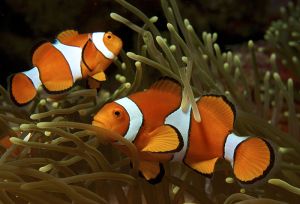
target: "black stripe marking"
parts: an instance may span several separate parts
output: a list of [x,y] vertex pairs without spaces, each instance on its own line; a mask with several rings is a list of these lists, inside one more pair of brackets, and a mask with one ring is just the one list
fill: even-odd
[[[186,151],[182,162],[189,168],[198,174],[199,174],[208,178],[212,178],[213,174],[213,171],[211,174],[207,174],[199,171],[193,168],[186,163],[185,160],[187,156],[188,151],[190,146],[190,138],[191,132],[190,134],[191,128],[191,123],[193,118],[193,114],[191,110],[190,115],[190,125],[188,137],[188,142]],[[199,102],[201,98],[200,99],[195,102],[197,103]]]
[[223,156],[222,156],[225,160],[225,156],[224,158],[225,154],[225,147],[228,137],[232,132],[233,131],[229,131],[225,139],[224,138],[223,147]]
[[[183,163],[187,165],[188,167],[189,165],[185,163],[185,161],[187,154],[188,151],[190,146],[190,142],[191,130],[193,115],[192,111],[190,111],[190,124],[188,133],[187,146],[185,154],[183,158]],[[195,102],[197,103],[200,99]]]
[[83,63],[87,68],[90,72],[94,71],[89,67],[84,58],[84,54],[86,47],[89,42],[93,43],[91,39],[87,39],[89,40],[87,41],[82,49],[81,58]]

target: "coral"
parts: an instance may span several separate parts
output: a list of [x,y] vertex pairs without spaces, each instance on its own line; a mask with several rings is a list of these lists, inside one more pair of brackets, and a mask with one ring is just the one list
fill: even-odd
[[[0,109],[1,137],[8,136],[13,145],[3,152],[0,159],[0,198],[3,203],[128,203],[182,203],[186,202],[209,203],[261,203],[296,203],[299,199],[299,195],[289,188],[275,187],[272,179],[260,186],[240,186],[232,177],[231,169],[227,163],[219,162],[212,180],[207,179],[178,163],[165,163],[165,176],[161,183],[156,185],[149,184],[139,177],[137,169],[139,161],[135,146],[116,133],[91,125],[91,117],[105,103],[145,88],[161,76],[169,76],[178,80],[184,88],[184,94],[188,100],[184,103],[194,103],[194,99],[205,93],[225,94],[235,105],[238,112],[234,131],[242,135],[256,135],[272,141],[278,150],[278,157],[282,157],[282,161],[276,161],[279,169],[272,176],[296,186],[300,186],[299,171],[300,167],[299,118],[299,108],[295,98],[295,91],[293,79],[282,79],[277,69],[264,70],[257,61],[258,48],[251,39],[248,44],[248,51],[251,57],[251,69],[247,69],[239,54],[230,51],[223,52],[217,42],[218,34],[204,32],[199,37],[188,19],[183,19],[175,1],[160,0],[167,22],[164,29],[158,29],[155,24],[161,20],[156,16],[148,18],[144,13],[124,0],[115,0],[121,5],[136,16],[140,21],[128,19],[116,13],[110,13],[113,19],[124,24],[136,32],[136,48],[131,52],[122,51],[119,58],[114,63],[118,68],[116,78],[119,87],[115,90],[104,86],[100,92],[86,89],[77,84],[70,92],[54,96],[45,95],[40,89],[37,98],[27,109],[16,107],[11,100],[6,90],[1,87]],[[131,153],[129,158],[123,155],[108,142],[110,138],[114,138],[127,147]],[[193,112],[196,119],[201,120],[201,116],[194,105]],[[270,55],[270,64],[275,60]],[[142,22],[140,26],[132,21]]]

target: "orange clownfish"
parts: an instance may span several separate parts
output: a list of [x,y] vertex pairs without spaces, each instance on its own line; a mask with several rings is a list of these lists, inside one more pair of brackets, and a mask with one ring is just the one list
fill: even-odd
[[58,93],[70,89],[78,79],[90,77],[100,82],[106,80],[106,77],[104,71],[112,62],[115,56],[118,55],[122,47],[122,42],[120,38],[110,32],[97,32],[85,34],[80,34],[76,31],[72,30],[66,30],[58,35],[54,43],[47,42],[38,47],[35,51],[32,57],[33,69],[15,74],[10,77],[10,92],[13,100],[20,105],[24,105],[32,101],[36,96],[38,87],[41,85],[50,93]]
[[[235,177],[242,183],[248,184],[253,183],[264,178],[272,168],[274,163],[274,152],[273,148],[266,140],[256,137],[241,137],[232,132],[235,118],[235,108],[224,96],[214,95],[205,95],[196,101],[202,119],[200,123],[196,122],[191,111],[191,107],[185,112],[181,109],[182,97],[182,90],[181,85],[168,78],[163,78],[152,85],[148,90],[135,93],[129,96],[104,105],[94,117],[92,124],[97,126],[115,131],[122,135],[128,140],[134,143],[138,150],[140,159],[139,171],[144,178],[151,183],[155,183],[160,181],[164,173],[164,169],[160,162],[172,160],[182,162],[197,172],[208,176],[212,176],[216,162],[221,158],[225,159],[231,163]],[[122,152],[125,148],[119,145]]]

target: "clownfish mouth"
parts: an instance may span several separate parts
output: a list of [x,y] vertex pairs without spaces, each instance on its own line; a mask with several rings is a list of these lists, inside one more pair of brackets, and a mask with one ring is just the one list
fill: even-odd
[[102,128],[107,129],[111,129],[111,127],[109,125],[97,120],[94,120],[92,123],[92,125]]

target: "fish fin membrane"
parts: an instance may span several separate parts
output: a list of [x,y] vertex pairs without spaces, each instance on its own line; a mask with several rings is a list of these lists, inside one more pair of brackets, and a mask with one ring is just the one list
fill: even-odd
[[227,100],[225,96],[219,95],[203,95],[197,103],[198,107],[200,111],[201,115],[203,115],[203,120],[207,120],[205,122],[209,124],[211,131],[212,129],[215,135],[215,132],[223,132],[224,135],[227,135],[233,128],[235,117],[235,110],[233,105]]
[[62,32],[57,35],[57,39],[63,43],[67,42],[70,38],[74,38],[73,37],[78,35],[78,32],[74,30],[66,30]]
[[234,173],[237,179],[242,183],[253,183],[259,180],[264,178],[269,172],[272,168],[274,163],[274,153],[273,149],[270,144],[266,141],[260,138],[256,137],[252,137],[244,141],[238,145],[236,151],[235,149],[233,167]]
[[73,85],[73,81],[71,80],[60,81],[52,80],[53,81],[48,81],[44,83],[44,85],[47,91],[51,93],[51,92],[55,93],[56,92],[61,92],[69,90]]
[[165,172],[162,164],[158,162],[148,161],[144,161],[146,160],[142,161],[141,161],[139,165],[140,176],[144,177],[149,183],[154,184],[159,183],[162,179],[164,175]]
[[88,88],[93,89],[98,89],[96,90],[100,89],[101,85],[101,82],[94,79],[95,78],[89,77],[88,76],[87,81]]
[[169,125],[164,125],[157,128],[149,134],[149,140],[147,144],[142,150],[142,151],[155,152],[167,153],[168,152],[174,152],[178,151],[182,148],[183,144],[183,142],[182,137],[177,129]]
[[42,45],[35,51],[32,59],[33,63],[39,70],[41,80],[44,86],[48,92],[58,92],[66,90],[73,86],[73,79],[72,75],[71,70],[68,63],[62,53],[58,50],[49,42]]
[[16,73],[18,74],[13,75],[11,79],[10,90],[11,95],[14,101],[19,105],[24,105],[30,102],[34,99],[37,94],[37,92],[30,78],[28,78],[25,74],[21,73]]
[[202,174],[209,177],[212,176],[212,175],[214,171],[215,165],[219,158],[217,157],[212,159],[203,161],[193,161],[192,159],[186,158],[185,160],[185,164],[189,166],[189,167]]
[[182,88],[179,82],[178,83],[175,79],[168,77],[163,77],[154,83],[150,88],[150,90],[157,90],[163,92],[171,93],[176,95],[180,95],[181,97],[182,92]]
[[104,72],[102,71],[97,73],[93,75],[92,74],[92,78],[100,82],[103,81],[107,80],[106,79],[106,76]]

